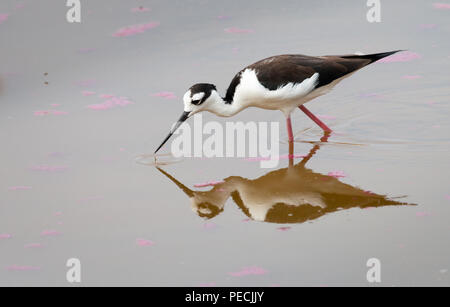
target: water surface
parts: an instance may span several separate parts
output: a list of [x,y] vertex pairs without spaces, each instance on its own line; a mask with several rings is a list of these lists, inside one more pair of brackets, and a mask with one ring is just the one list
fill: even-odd
[[[82,264],[82,282],[86,285],[219,286],[368,285],[366,261],[374,256],[382,263],[382,285],[450,285],[450,239],[449,134],[450,9],[437,9],[428,1],[382,1],[382,23],[367,23],[365,1],[245,1],[221,1],[82,1],[82,23],[70,24],[65,21],[66,7],[53,1],[1,1],[0,14],[8,14],[0,24],[1,53],[0,84],[0,126],[2,173],[0,180],[0,285],[66,285],[66,260],[79,257]],[[340,83],[332,92],[307,104],[336,132],[326,139],[319,128],[298,110],[292,117],[296,139],[294,154],[298,155],[290,169],[288,159],[281,159],[276,169],[261,169],[259,162],[238,158],[188,158],[156,168],[135,159],[152,154],[182,110],[181,98],[188,87],[197,82],[214,83],[223,94],[233,75],[244,66],[270,55],[292,53],[315,55],[380,52],[406,48],[417,57],[408,61],[372,64]],[[280,121],[280,155],[289,153],[282,113],[248,109],[231,118],[237,121]],[[128,25],[145,25],[141,33],[127,36],[114,35]],[[213,120],[225,124],[226,120],[204,113],[203,122]]]

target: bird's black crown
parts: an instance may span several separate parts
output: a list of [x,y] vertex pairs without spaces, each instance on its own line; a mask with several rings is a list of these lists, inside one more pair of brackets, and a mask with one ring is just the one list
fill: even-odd
[[213,90],[217,90],[215,85],[206,83],[200,83],[193,85],[190,89],[191,93],[191,97],[198,93],[204,93],[204,96],[199,100],[192,100],[192,104],[199,105],[203,103],[203,102],[207,100]]

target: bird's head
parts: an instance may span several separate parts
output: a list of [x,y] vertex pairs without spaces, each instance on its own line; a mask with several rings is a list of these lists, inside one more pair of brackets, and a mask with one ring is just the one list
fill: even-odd
[[178,120],[173,126],[169,133],[169,134],[157,149],[155,153],[163,146],[183,122],[193,115],[200,112],[205,111],[212,111],[217,103],[217,102],[222,100],[217,90],[215,85],[211,84],[203,83],[199,83],[190,87],[188,91],[184,94],[183,99],[184,107],[184,111],[181,116]]
[[220,96],[217,91],[216,86],[212,84],[203,83],[199,83],[190,87],[188,91],[184,94],[183,98],[184,106],[184,112],[189,113],[189,117],[197,113],[202,111],[206,111],[210,110],[213,105],[219,100],[220,100]]

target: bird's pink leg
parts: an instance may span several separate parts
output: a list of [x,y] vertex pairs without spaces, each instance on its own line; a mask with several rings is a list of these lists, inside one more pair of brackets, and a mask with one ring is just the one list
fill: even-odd
[[286,118],[286,122],[288,135],[289,141],[291,144],[294,141],[292,127],[290,115],[289,114]]
[[311,119],[318,125],[326,132],[332,132],[332,130],[324,123],[319,119],[312,113],[303,105],[302,105],[298,107],[301,109],[299,110],[301,110]]

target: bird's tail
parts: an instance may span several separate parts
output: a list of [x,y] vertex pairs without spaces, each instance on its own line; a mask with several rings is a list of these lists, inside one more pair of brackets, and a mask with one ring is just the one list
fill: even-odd
[[406,50],[398,50],[394,51],[379,53],[364,55],[352,55],[340,56],[343,58],[355,58],[368,59],[372,62],[369,63],[371,63],[375,62],[385,57],[389,56],[398,52],[404,51]]

